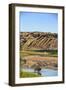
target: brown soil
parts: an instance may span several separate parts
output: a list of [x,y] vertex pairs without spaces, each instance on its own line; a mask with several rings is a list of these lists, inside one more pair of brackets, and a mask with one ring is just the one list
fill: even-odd
[[37,65],[37,63],[40,67],[47,68],[57,69],[58,65],[58,58],[56,57],[48,57],[36,56],[25,56],[27,57],[22,58],[26,60],[26,64],[25,62],[24,67],[32,67]]

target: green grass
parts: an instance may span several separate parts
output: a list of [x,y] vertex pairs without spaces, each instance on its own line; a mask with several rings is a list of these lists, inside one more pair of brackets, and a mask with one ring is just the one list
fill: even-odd
[[35,55],[44,56],[57,57],[58,55],[58,51],[56,50],[25,50],[27,51],[22,50],[21,52],[20,50],[20,54],[23,58],[24,56]]
[[22,71],[24,72],[20,72],[20,78],[24,78],[31,77],[39,77],[41,76],[35,73],[29,72]]

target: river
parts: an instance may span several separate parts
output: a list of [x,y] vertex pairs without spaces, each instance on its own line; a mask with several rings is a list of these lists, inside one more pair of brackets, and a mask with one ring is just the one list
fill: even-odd
[[[48,69],[41,69],[40,73],[42,77],[43,76],[57,76],[58,74],[58,70]],[[21,69],[24,71],[36,73],[34,70],[35,69],[28,68],[24,68],[26,69]]]

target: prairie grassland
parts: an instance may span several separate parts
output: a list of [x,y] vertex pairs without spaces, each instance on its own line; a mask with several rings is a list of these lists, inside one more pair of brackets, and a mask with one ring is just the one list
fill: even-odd
[[36,73],[28,72],[23,71],[21,72],[20,73],[20,78],[32,77],[39,77],[41,76]]
[[27,56],[34,55],[43,56],[56,57],[57,57],[57,52],[55,51],[47,52],[49,51],[43,51],[45,52],[41,51],[37,51],[31,50],[25,50],[27,51],[22,50],[21,52],[20,50],[20,54],[22,57]]

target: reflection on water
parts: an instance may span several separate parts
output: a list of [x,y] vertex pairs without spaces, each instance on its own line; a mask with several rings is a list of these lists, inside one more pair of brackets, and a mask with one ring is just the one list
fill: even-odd
[[28,68],[24,68],[26,69],[22,69],[22,70],[30,72],[37,73],[41,75],[42,76],[57,76],[58,74],[58,70],[48,69],[41,69],[41,71],[39,73],[34,71],[34,69]]
[[57,76],[58,75],[58,71],[57,70],[47,69],[42,69],[41,72],[42,76]]

